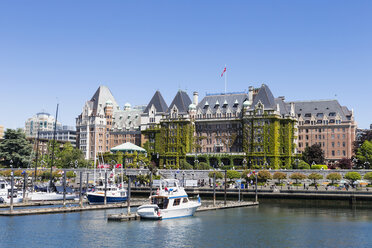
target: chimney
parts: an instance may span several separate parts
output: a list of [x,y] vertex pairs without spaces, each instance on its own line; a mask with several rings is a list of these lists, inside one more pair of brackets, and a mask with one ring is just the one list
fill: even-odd
[[295,115],[295,107],[294,102],[291,102],[290,105],[290,116],[294,117]]
[[253,99],[254,87],[253,86],[249,86],[248,100],[250,103],[251,106],[253,103]]
[[285,101],[285,97],[283,96],[279,96],[278,98],[284,101]]
[[198,92],[194,91],[193,94],[193,103],[196,107],[198,104]]

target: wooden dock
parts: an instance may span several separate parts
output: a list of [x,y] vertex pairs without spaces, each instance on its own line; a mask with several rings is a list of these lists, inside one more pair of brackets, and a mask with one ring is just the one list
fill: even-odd
[[[208,205],[202,206],[195,211],[197,212],[201,212],[205,211],[218,210],[234,208],[247,207],[257,206],[260,204],[257,202],[227,202],[226,206],[223,203],[219,202],[214,206],[212,203],[212,205]],[[108,215],[108,221],[123,221],[140,220],[140,218],[137,214],[131,213],[133,214],[129,215],[123,213],[121,214],[112,214]]]
[[[62,205],[63,205],[63,201],[61,200],[57,200],[59,201],[39,201],[31,202],[31,201],[23,203],[14,203],[13,206],[14,208],[19,207],[30,207],[43,206]],[[77,204],[79,204],[79,201],[71,200],[66,200],[66,205]],[[3,208],[9,208],[10,206],[10,204],[0,204],[0,209]],[[85,201],[83,202],[88,202],[86,201]]]
[[[117,204],[95,205],[84,205],[83,207],[77,206],[55,207],[45,208],[39,207],[41,208],[31,208],[12,210],[14,211],[6,210],[0,211],[0,216],[17,216],[32,215],[49,214],[70,213],[86,211],[99,210],[115,209],[120,208],[125,208],[127,207],[127,203],[115,203]],[[145,202],[143,201],[134,201],[132,202],[131,203],[131,207],[137,207],[143,204]]]

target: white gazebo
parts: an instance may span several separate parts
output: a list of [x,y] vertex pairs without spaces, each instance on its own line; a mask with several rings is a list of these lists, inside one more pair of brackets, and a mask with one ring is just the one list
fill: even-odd
[[125,142],[127,143],[124,143],[115,147],[111,148],[110,151],[114,153],[119,152],[119,151],[125,153],[135,153],[133,152],[142,153],[146,153],[146,151],[145,149],[134,144],[129,142]]

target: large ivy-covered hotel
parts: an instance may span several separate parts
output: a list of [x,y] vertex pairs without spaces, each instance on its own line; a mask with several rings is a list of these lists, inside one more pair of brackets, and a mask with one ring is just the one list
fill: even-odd
[[[352,112],[334,100],[328,102],[322,101],[296,102],[286,102],[284,97],[275,97],[267,85],[263,84],[258,88],[250,87],[246,92],[207,94],[200,101],[198,92],[193,93],[192,100],[186,92],[179,90],[169,106],[157,90],[147,105],[132,107],[127,103],[121,110],[107,87],[101,86],[90,100],[85,105],[82,113],[77,119],[77,146],[85,152],[87,158],[92,159],[102,153],[109,152],[112,147],[127,142],[133,143],[146,149],[149,157],[161,168],[177,168],[185,162],[195,166],[199,163],[206,163],[211,166],[218,167],[225,165],[242,165],[252,168],[289,168],[293,162],[306,146],[318,143],[320,136],[322,148],[326,151],[326,160],[335,161],[345,157],[351,157],[351,149],[356,126]],[[330,134],[341,132],[346,130],[345,134],[336,135]],[[313,120],[304,122],[304,117]],[[316,121],[320,115],[323,121]],[[337,148],[334,144],[343,144]],[[308,133],[312,135],[302,135]]]

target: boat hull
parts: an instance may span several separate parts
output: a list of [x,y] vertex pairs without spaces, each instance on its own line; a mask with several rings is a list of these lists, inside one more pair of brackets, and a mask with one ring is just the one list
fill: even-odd
[[[104,195],[92,194],[87,194],[87,196],[89,203],[93,204],[104,203]],[[121,203],[126,201],[127,199],[127,197],[125,196],[107,196],[106,199],[107,203]]]
[[[29,193],[28,195],[28,199],[31,201],[52,201],[63,200],[63,194],[52,193],[36,192],[34,193]],[[75,196],[76,195],[66,194],[66,200],[74,200]]]
[[181,206],[176,208],[168,209],[158,209],[157,205],[146,205],[142,206],[137,209],[137,212],[140,217],[144,219],[151,219],[156,220],[160,219],[164,220],[167,219],[180,218],[193,216],[195,212],[200,205],[200,203],[191,203],[186,206]]

